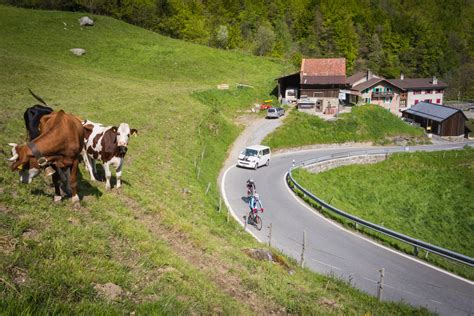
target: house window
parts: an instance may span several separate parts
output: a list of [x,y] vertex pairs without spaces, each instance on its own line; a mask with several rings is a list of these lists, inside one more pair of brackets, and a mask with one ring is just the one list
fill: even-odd
[[388,104],[391,103],[392,99],[391,97],[386,97],[384,101],[387,105]]
[[426,90],[425,94],[429,94],[433,93],[433,90]]
[[406,100],[400,100],[400,107],[406,107]]
[[435,93],[439,93],[439,94],[443,93],[443,90],[439,89],[435,90]]
[[437,104],[441,104],[441,99],[437,99],[436,102]]
[[418,95],[422,93],[422,90],[418,90],[420,91],[413,91],[414,96],[415,95]]
[[414,102],[415,106],[418,102],[419,104],[419,100],[415,100],[415,104]]
[[433,100],[429,99],[425,99],[424,102],[432,103],[430,102]]

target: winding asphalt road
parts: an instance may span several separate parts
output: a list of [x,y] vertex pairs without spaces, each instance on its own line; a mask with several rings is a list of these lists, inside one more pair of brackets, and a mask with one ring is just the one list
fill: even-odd
[[[260,232],[252,226],[247,226],[247,230],[262,242],[268,242],[268,225],[272,223],[272,245],[299,261],[301,254],[303,231],[306,231],[305,266],[316,272],[334,275],[349,282],[354,286],[372,295],[377,295],[377,283],[380,269],[385,268],[383,300],[402,301],[415,306],[423,306],[442,315],[474,315],[474,283],[432,266],[406,255],[380,245],[325,218],[310,208],[290,191],[284,179],[286,173],[294,160],[298,162],[330,154],[364,150],[364,148],[337,148],[335,149],[321,149],[273,155],[270,166],[260,168],[256,171],[239,168],[232,166],[226,169],[221,178],[221,185],[223,196],[235,219],[244,225],[243,216],[247,215],[248,209],[245,199],[245,181],[252,177],[256,182],[258,191],[264,204],[265,211],[262,216],[264,227]],[[459,148],[463,145],[449,144],[414,147],[409,150],[438,150]],[[403,147],[393,148],[402,152]]]

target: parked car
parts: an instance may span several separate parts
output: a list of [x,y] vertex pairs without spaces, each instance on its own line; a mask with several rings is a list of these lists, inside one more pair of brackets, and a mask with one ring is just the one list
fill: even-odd
[[271,155],[271,151],[269,147],[260,145],[254,145],[244,148],[246,149],[242,150],[238,157],[237,166],[256,169],[260,166],[264,165],[269,166]]
[[269,118],[278,118],[284,115],[284,109],[280,107],[272,107],[267,110],[267,114],[266,117]]

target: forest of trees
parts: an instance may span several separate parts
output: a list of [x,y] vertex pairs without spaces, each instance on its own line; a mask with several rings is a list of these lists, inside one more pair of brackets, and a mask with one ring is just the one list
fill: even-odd
[[106,14],[174,38],[223,49],[238,49],[257,55],[285,59],[298,67],[302,57],[345,57],[348,75],[367,67],[381,75],[395,79],[402,71],[406,77],[430,77],[435,75],[449,83],[448,99],[474,99],[474,0],[318,0],[105,0],[0,0],[8,3],[32,8],[86,11],[96,14]]

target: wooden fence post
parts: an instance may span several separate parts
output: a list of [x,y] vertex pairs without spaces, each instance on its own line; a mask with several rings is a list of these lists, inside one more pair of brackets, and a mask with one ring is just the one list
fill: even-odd
[[301,258],[301,262],[300,262],[302,269],[304,266],[305,261],[304,259],[306,244],[306,232],[304,229],[303,234],[303,240],[302,247]]
[[383,267],[380,271],[379,269],[380,275],[380,281],[378,283],[378,287],[377,296],[379,301],[383,300],[382,299],[383,289],[384,269]]
[[220,214],[221,210],[222,202],[222,198],[220,194],[219,196],[219,204],[218,211]]

